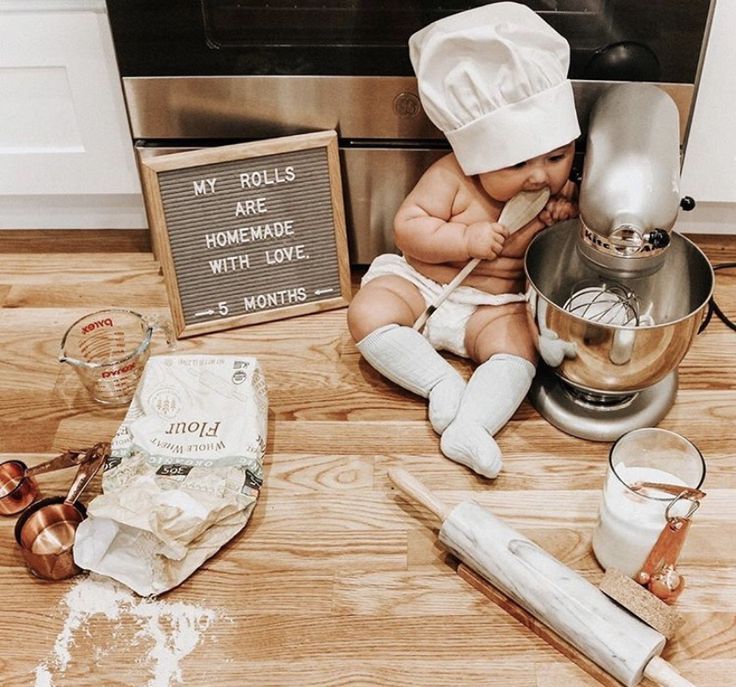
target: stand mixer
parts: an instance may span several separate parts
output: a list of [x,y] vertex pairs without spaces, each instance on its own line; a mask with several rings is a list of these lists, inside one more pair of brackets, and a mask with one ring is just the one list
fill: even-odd
[[691,242],[672,230],[680,207],[679,182],[679,116],[671,97],[653,85],[624,82],[610,87],[596,102],[591,113],[579,203],[581,217],[551,227],[535,237],[525,256],[525,270],[528,281],[528,314],[541,360],[529,399],[549,423],[574,436],[597,441],[611,441],[633,429],[654,426],[669,412],[678,390],[677,367],[687,352],[705,315],[714,284],[714,274],[707,257]]

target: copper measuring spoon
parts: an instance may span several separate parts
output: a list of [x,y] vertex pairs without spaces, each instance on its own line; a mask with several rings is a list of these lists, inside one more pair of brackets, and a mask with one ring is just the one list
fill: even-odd
[[32,503],[38,495],[38,486],[33,476],[78,465],[85,459],[85,450],[74,450],[70,449],[50,460],[30,468],[23,462],[19,460],[11,460],[0,463],[0,515],[13,515],[22,511]]
[[101,467],[110,453],[110,445],[106,443],[99,443],[86,451],[66,497],[53,497],[40,500],[23,512],[15,526],[15,537],[25,561],[32,573],[40,578],[52,580],[66,579],[82,571],[73,561],[73,547],[77,526],[86,516],[86,508],[77,501],[82,492]]

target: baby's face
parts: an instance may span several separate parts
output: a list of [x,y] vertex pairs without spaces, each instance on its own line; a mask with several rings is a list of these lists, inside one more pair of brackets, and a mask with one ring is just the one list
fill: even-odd
[[548,186],[552,195],[559,193],[569,177],[574,157],[574,141],[567,145],[513,166],[478,175],[480,182],[484,190],[493,198],[498,201],[505,202],[521,191],[536,191]]

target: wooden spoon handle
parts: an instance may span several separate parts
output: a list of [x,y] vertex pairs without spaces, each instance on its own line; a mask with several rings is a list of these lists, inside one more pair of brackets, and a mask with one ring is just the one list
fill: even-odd
[[[498,222],[508,228],[511,233],[526,225],[543,210],[551,193],[547,187],[539,191],[531,192],[521,192],[508,201],[502,210]],[[414,330],[421,331],[428,319],[477,266],[482,259],[473,257],[440,293],[435,299],[424,311],[412,326]]]
[[438,296],[423,312],[413,325],[413,329],[420,332],[431,316],[458,286],[462,283],[469,273],[473,271],[480,261],[480,257],[470,260],[449,284],[444,289]]

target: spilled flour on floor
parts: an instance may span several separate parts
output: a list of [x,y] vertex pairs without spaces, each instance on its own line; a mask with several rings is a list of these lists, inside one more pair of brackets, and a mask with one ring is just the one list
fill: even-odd
[[112,637],[108,636],[106,646],[94,648],[95,653],[81,658],[93,662],[110,651],[110,640],[126,625],[134,624],[137,628],[135,635],[136,642],[154,646],[136,662],[151,670],[152,676],[145,687],[169,687],[173,681],[182,682],[180,661],[191,653],[199,643],[202,635],[218,617],[217,611],[179,602],[168,602],[138,597],[125,587],[106,577],[91,575],[77,582],[62,599],[60,607],[68,612],[64,625],[57,637],[50,657],[35,668],[35,687],[54,687],[54,676],[65,672],[73,658],[71,653],[78,632],[90,634],[88,626],[91,619],[99,615],[114,623]]

